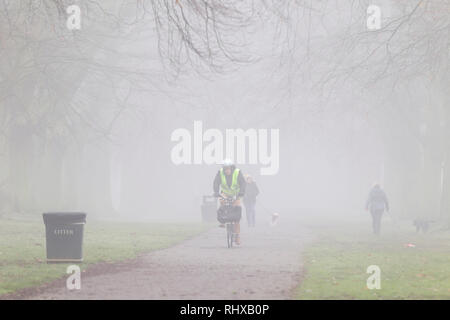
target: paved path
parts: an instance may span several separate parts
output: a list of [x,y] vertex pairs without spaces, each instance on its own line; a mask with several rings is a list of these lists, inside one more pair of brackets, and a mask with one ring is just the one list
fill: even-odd
[[311,240],[311,235],[296,222],[280,220],[278,226],[261,225],[253,229],[242,227],[242,246],[230,249],[226,248],[225,229],[215,228],[201,235],[172,247],[143,255],[132,262],[95,266],[82,276],[82,286],[80,291],[68,291],[62,281],[57,285],[46,289],[37,295],[27,297],[31,299],[288,299],[292,297],[292,291],[301,280],[302,268],[301,253],[305,243]]

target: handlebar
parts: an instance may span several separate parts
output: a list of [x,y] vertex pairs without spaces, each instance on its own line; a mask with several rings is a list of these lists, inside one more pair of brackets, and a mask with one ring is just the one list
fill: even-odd
[[226,202],[233,202],[239,198],[236,196],[232,196],[232,197],[221,194],[214,194],[213,196],[222,200]]
[[222,194],[213,194],[213,197],[224,199],[236,199],[239,197],[235,196],[228,196],[221,193]]

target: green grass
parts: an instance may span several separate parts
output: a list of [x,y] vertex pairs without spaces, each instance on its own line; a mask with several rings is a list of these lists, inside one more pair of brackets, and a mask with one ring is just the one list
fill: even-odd
[[[342,223],[338,223],[335,228],[324,229],[317,227],[319,239],[306,250],[304,256],[306,270],[303,281],[296,293],[295,298],[300,299],[450,299],[450,231],[436,231],[425,234],[416,234],[410,224],[395,225],[384,222],[383,234],[379,237],[373,236],[367,224],[352,224],[346,226]],[[381,289],[367,290],[366,280],[370,276],[366,271],[369,265],[378,265],[381,270]],[[406,247],[407,243],[412,243],[416,247]]]
[[[85,225],[84,248],[84,262],[80,266],[82,270],[92,264],[102,262],[115,262],[135,258],[138,254],[168,247],[176,243],[206,230],[207,226],[193,223],[176,224],[170,223],[129,223],[107,222],[94,222],[90,221]],[[68,264],[47,264],[45,249],[45,227],[41,220],[29,221],[0,219],[0,295],[11,293],[23,288],[32,287],[60,278],[65,275]]]

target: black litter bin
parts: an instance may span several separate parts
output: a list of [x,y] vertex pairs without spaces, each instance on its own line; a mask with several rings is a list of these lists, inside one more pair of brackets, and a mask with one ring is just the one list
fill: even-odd
[[215,222],[217,219],[217,198],[213,196],[203,196],[203,202],[201,206],[202,220],[204,222]]
[[46,240],[47,262],[79,262],[83,261],[83,255],[82,250],[84,226],[86,222],[86,213],[70,212],[65,213],[61,212],[56,213],[44,213],[43,215],[46,231]]

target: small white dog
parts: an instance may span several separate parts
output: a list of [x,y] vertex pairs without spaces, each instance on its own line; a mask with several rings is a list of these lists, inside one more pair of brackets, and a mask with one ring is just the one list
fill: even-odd
[[270,223],[270,227],[271,225],[272,227],[277,225],[279,217],[279,214],[275,212],[275,213],[272,214],[272,218]]

